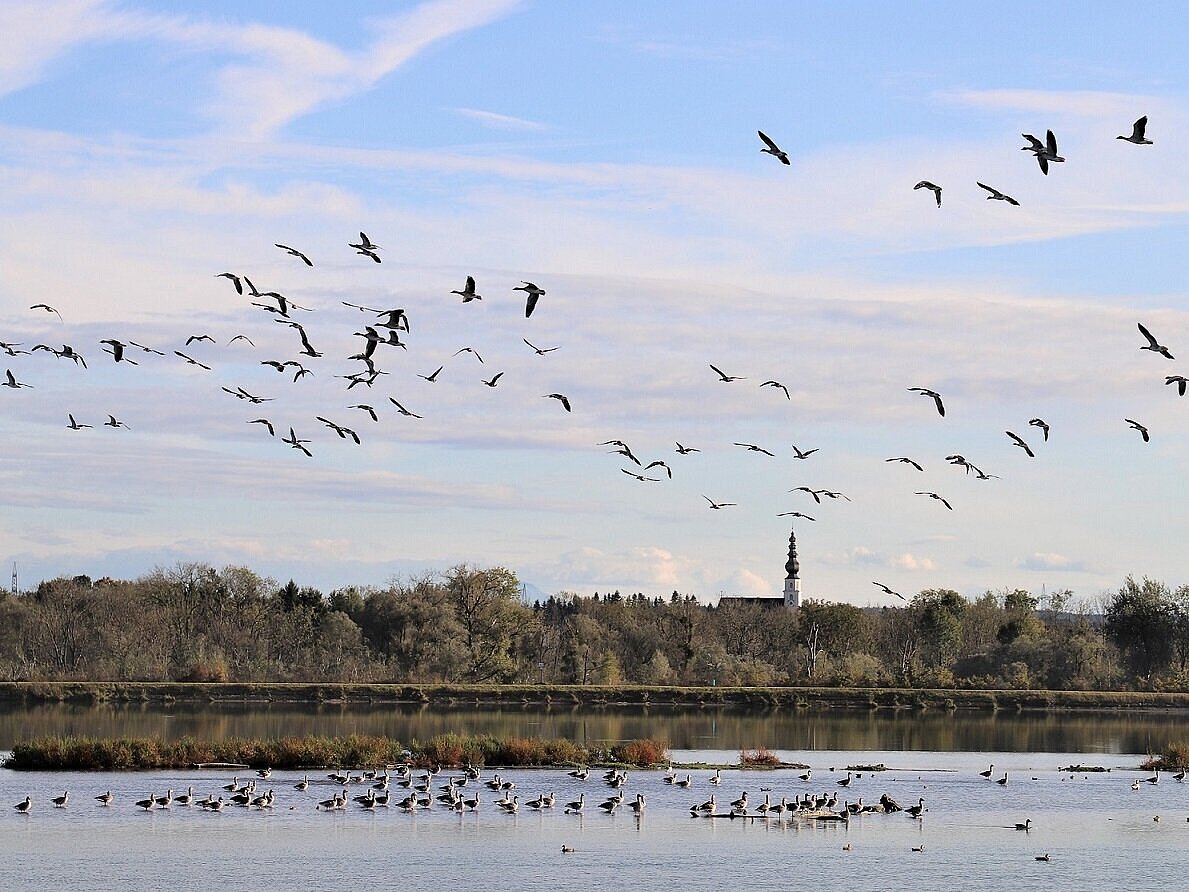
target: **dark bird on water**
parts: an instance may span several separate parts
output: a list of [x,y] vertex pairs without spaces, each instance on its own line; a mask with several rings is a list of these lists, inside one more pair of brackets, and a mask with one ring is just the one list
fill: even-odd
[[1148,343],[1140,347],[1141,350],[1148,350],[1157,353],[1171,360],[1175,358],[1166,346],[1160,344],[1145,326],[1141,323],[1137,323],[1138,329]]
[[1131,135],[1120,135],[1115,138],[1121,139],[1137,145],[1149,145],[1153,144],[1151,140],[1147,139],[1145,135],[1147,123],[1147,116],[1143,116],[1134,122]]
[[1000,200],[1005,201],[1014,206],[1019,206],[1019,202],[1010,196],[994,188],[979,182],[975,182],[978,186],[990,193],[987,197],[987,200]]
[[914,190],[927,189],[933,193],[936,201],[936,206],[940,209],[942,201],[942,188],[939,186],[927,180],[921,180],[913,188]]
[[1128,425],[1139,432],[1144,442],[1150,442],[1150,437],[1148,428],[1138,422],[1131,419],[1125,419]]
[[757,131],[758,136],[765,145],[760,151],[774,156],[785,165],[790,165],[790,161],[787,153],[783,150],[769,137],[762,131]]
[[934,401],[939,415],[945,417],[945,409],[940,394],[930,389],[922,387],[911,387],[907,390],[932,398]]

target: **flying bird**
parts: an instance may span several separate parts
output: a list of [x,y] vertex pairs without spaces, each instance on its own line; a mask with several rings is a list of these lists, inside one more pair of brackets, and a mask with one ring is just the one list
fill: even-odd
[[933,193],[936,201],[936,206],[940,209],[942,202],[942,187],[926,180],[922,180],[913,187],[914,190],[927,189]]
[[683,446],[680,442],[676,442],[676,453],[684,455],[702,451],[697,448]]
[[126,345],[119,341],[114,339],[104,339],[99,342],[110,346],[112,349],[103,351],[113,356],[114,361],[118,363],[122,361],[134,365],[139,365],[134,360],[128,359],[125,355],[125,349]]
[[1125,419],[1129,426],[1139,432],[1144,442],[1150,442],[1150,437],[1148,428],[1138,422],[1131,419]]
[[709,502],[711,510],[717,510],[731,506],[736,506],[736,503],[718,503],[703,494],[703,497]]
[[922,491],[918,491],[914,494],[924,495],[939,501],[948,509],[952,511],[952,506],[946,499],[934,492]]
[[1175,359],[1167,347],[1158,343],[1156,339],[1142,323],[1137,323],[1140,332],[1148,342],[1146,345],[1142,345],[1140,349],[1147,350],[1160,354],[1171,360]]
[[242,295],[244,292],[243,284],[239,275],[228,272],[224,272],[216,275],[216,277],[223,277],[229,279],[233,284],[238,294]]
[[407,409],[400,403],[390,396],[389,401],[394,405],[399,413],[405,416],[419,419],[423,417]]
[[203,341],[215,343],[215,339],[212,336],[205,334],[199,335],[192,335],[187,338],[185,345],[188,346],[195,342],[203,342]]
[[558,400],[567,412],[571,412],[571,405],[569,400],[565,395],[558,393],[551,393],[543,396],[542,398],[550,398]]
[[315,350],[310,343],[304,328],[301,324],[290,321],[276,320],[297,330],[303,346],[302,354],[314,357],[321,357],[323,354]]
[[552,352],[560,348],[558,347],[540,348],[530,342],[526,339],[522,339],[526,345],[527,345],[539,356]]
[[1145,137],[1145,133],[1148,119],[1146,115],[1134,121],[1132,132],[1129,136],[1125,135],[1120,135],[1115,138],[1121,139],[1137,145],[1151,145],[1153,142]]
[[1029,445],[1018,435],[1009,430],[1004,432],[1012,440],[1014,444],[1023,449],[1030,459],[1035,457],[1035,456]]
[[281,441],[289,445],[293,448],[300,450],[308,457],[312,457],[312,453],[306,448],[305,444],[309,443],[309,440],[299,439],[296,435],[293,428],[290,427],[288,438],[282,437]]
[[456,351],[452,356],[456,356],[464,352],[473,354],[480,363],[485,362],[481,356],[474,348],[467,346]]
[[1044,420],[1038,417],[1029,420],[1028,424],[1037,427],[1043,431],[1043,438],[1046,443],[1049,438],[1050,425]]
[[130,340],[128,345],[136,347],[147,353],[164,356],[164,352]]
[[436,382],[438,374],[443,370],[444,366],[439,366],[436,370],[429,375],[424,375],[418,374],[419,377],[428,382],[432,383]]
[[505,373],[501,371],[497,373],[490,379],[481,380],[483,384],[491,388],[496,387],[499,380],[503,375]]
[[653,478],[624,469],[621,469],[621,472],[641,482],[660,482],[658,478]]
[[246,335],[241,333],[234,336],[230,339],[228,343],[234,343],[239,340],[243,340],[253,347],[255,347],[254,342]]
[[115,428],[119,428],[130,429],[126,423],[117,419],[114,415],[108,414],[108,421],[104,423],[104,426],[109,426]]
[[520,290],[525,291],[527,296],[525,312],[525,318],[530,317],[540,297],[544,295],[546,292],[533,283],[522,280],[522,286],[515,286],[513,290]]
[[945,417],[945,409],[940,395],[935,391],[922,387],[911,387],[907,390],[932,398],[934,401],[939,415]]
[[72,414],[68,414],[69,423],[68,423],[67,427],[72,430],[78,430],[94,427],[88,424],[81,424],[77,422]]
[[823,491],[815,490],[806,486],[800,486],[789,491],[789,492],[800,491],[805,492],[811,495],[817,504],[821,504],[821,499],[820,497]]
[[1059,155],[1057,150],[1056,137],[1051,129],[1047,131],[1046,142],[1042,143],[1038,138],[1030,134],[1021,134],[1030,144],[1021,148],[1024,151],[1031,151],[1036,158],[1043,174],[1047,175],[1049,162],[1065,162],[1064,158]]
[[363,410],[370,416],[373,422],[378,422],[378,416],[375,410],[372,406],[365,404],[357,404],[346,407],[349,408]]
[[788,512],[782,512],[777,514],[778,517],[789,516],[804,519],[810,521],[815,521],[814,517],[808,515],[798,511],[790,511]]
[[1187,380],[1185,376],[1177,375],[1165,377],[1165,385],[1176,383],[1179,395],[1184,396],[1186,392]]
[[807,459],[812,454],[820,450],[818,447],[803,451],[798,448],[796,444],[792,444],[792,448],[795,454],[795,459]]
[[273,425],[269,420],[262,418],[247,422],[253,424],[264,424],[271,436],[275,436],[275,431]]
[[756,131],[759,137],[766,146],[759,151],[773,155],[785,165],[790,165],[790,161],[787,153],[783,150],[769,137],[762,131]]
[[1010,196],[980,182],[975,182],[978,186],[990,193],[987,197],[987,200],[1000,200],[1005,201],[1014,206],[1019,206],[1019,202]]
[[669,479],[672,479],[672,469],[662,460],[654,460],[644,467],[644,472],[654,467],[660,467],[665,470]]
[[30,306],[30,309],[41,309],[59,316],[60,321],[62,319],[61,315],[57,309],[45,303],[38,303]]
[[374,323],[378,327],[382,327],[397,331],[402,330],[406,332],[410,332],[410,325],[407,313],[404,308],[395,308],[386,310],[376,311],[379,316],[388,315],[388,321]]
[[179,351],[175,350],[173,354],[183,359],[189,364],[195,365],[208,371],[212,370],[211,367],[206,365]]
[[739,380],[746,380],[745,377],[727,375],[718,368],[712,364],[708,365],[715,373],[719,375],[720,380],[727,383]]
[[348,243],[348,246],[360,250],[375,251],[380,249],[380,246],[372,242],[366,234],[362,230],[359,234],[360,242],[356,244]]
[[903,595],[891,589],[886,585],[879,582],[873,581],[873,584],[880,588],[885,593],[897,597],[904,601],[908,600]]
[[787,399],[791,400],[791,397],[786,386],[779,382],[774,380],[771,380],[761,383],[760,387],[773,387],[783,391]]
[[923,467],[919,463],[908,457],[894,457],[883,460],[886,462],[894,462],[905,463],[910,465],[919,471],[923,471]]
[[312,261],[302,252],[296,249],[279,243],[275,243],[275,246],[289,254],[302,260],[307,266],[312,267],[313,265]]
[[319,420],[337,433],[339,437],[345,439],[349,436],[358,446],[360,443],[360,439],[356,433],[351,429],[340,425],[322,416],[314,416]]
[[473,276],[467,276],[465,286],[463,290],[453,290],[449,293],[460,295],[463,303],[482,299],[481,295],[477,294],[475,290],[476,286]]
[[762,453],[771,457],[774,457],[774,453],[768,450],[753,444],[739,442],[735,442],[734,445],[742,447],[750,451]]

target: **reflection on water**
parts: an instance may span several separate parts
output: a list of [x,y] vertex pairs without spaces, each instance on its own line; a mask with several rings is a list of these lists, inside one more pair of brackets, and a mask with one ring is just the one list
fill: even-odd
[[43,704],[28,707],[0,706],[0,749],[10,749],[15,742],[45,735],[197,737],[210,740],[234,737],[275,737],[309,734],[335,736],[352,734],[385,735],[407,743],[445,732],[570,739],[589,745],[646,737],[665,738],[673,749],[734,751],[762,746],[782,750],[1125,753],[1157,752],[1167,741],[1189,739],[1189,714],[1061,713],[1030,714],[800,711],[747,716],[730,710],[586,709],[447,709],[437,705],[370,708],[363,705],[225,704],[120,704],[93,705]]

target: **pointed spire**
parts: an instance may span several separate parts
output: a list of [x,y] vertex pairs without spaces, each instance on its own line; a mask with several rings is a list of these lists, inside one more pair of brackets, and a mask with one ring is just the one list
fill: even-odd
[[799,576],[799,566],[796,549],[795,532],[791,532],[789,543],[789,555],[788,560],[785,566],[787,579],[797,579]]

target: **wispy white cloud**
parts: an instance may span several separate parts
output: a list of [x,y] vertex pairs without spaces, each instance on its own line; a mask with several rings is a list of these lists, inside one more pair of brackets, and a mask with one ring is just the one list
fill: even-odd
[[540,132],[548,129],[546,125],[538,122],[503,114],[471,108],[453,108],[455,113],[493,129]]

